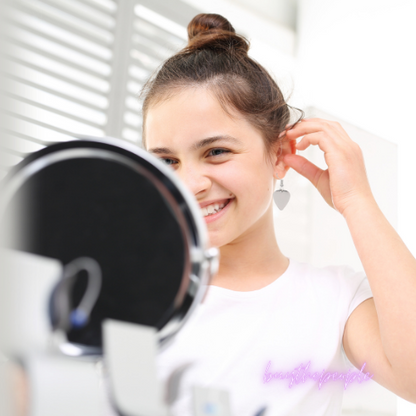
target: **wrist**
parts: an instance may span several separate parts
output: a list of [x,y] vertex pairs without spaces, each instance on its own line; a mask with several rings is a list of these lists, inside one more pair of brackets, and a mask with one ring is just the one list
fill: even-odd
[[356,200],[349,205],[342,213],[343,217],[348,221],[352,218],[354,218],[359,215],[363,213],[368,212],[372,210],[380,210],[378,205],[373,196],[374,195],[369,195],[371,196],[364,197]]

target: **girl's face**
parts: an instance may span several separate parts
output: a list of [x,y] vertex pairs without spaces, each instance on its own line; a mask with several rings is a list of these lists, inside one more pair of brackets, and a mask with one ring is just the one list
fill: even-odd
[[259,132],[236,111],[231,111],[233,118],[226,114],[215,97],[206,88],[188,88],[168,99],[148,109],[145,127],[146,148],[149,152],[165,161],[175,172],[193,194],[199,204],[207,226],[211,245],[218,247],[249,237],[263,226],[270,226],[269,221],[272,217],[272,196],[274,184],[273,173],[284,175],[284,168],[281,164],[278,171],[275,165],[276,156],[271,163],[266,161],[264,142]]

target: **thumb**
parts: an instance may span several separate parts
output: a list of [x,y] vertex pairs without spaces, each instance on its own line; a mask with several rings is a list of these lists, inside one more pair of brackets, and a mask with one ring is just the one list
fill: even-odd
[[297,172],[306,178],[315,186],[319,178],[324,171],[309,161],[305,158],[299,155],[292,154],[288,154],[284,156],[283,161],[286,165],[292,168]]

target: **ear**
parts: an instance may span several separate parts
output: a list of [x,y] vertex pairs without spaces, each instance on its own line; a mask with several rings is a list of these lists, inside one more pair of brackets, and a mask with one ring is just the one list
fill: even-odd
[[286,165],[283,161],[284,156],[287,154],[296,154],[296,140],[287,140],[283,139],[278,141],[273,148],[273,163],[274,167],[273,172],[274,176],[277,178],[283,179],[290,168],[290,166]]

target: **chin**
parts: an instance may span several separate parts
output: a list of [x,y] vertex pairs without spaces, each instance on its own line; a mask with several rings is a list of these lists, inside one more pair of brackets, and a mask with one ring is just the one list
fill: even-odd
[[229,235],[227,236],[223,234],[216,232],[212,232],[208,231],[208,235],[209,245],[212,247],[220,248],[227,245],[228,244],[235,240],[236,239]]
[[225,245],[228,241],[224,238],[225,237],[217,234],[219,233],[215,232],[212,232],[208,231],[208,238],[210,247],[215,247],[220,248],[220,247]]
[[223,243],[222,243],[221,239],[209,238],[209,247],[214,247],[219,248],[225,244]]

